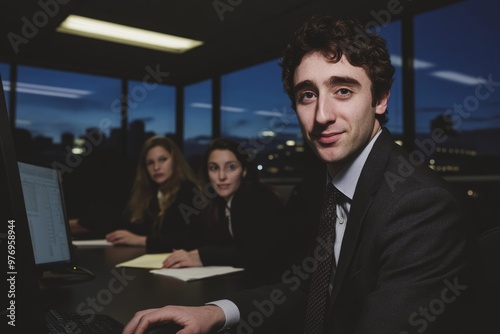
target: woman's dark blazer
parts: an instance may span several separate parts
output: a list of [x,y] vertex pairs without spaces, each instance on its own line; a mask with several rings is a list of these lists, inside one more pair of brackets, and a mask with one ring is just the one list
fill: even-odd
[[199,248],[199,254],[203,265],[225,265],[243,267],[249,270],[265,271],[267,268],[281,265],[275,262],[279,259],[278,254],[281,250],[282,239],[283,235],[284,205],[274,192],[266,185],[258,183],[242,183],[240,187],[236,192],[231,202],[231,223],[234,237],[230,237],[224,212],[226,201],[218,196],[212,200],[217,202],[220,218],[216,226],[210,229],[208,245]]
[[[417,159],[423,153],[414,151],[411,155],[396,144],[387,130],[383,130],[374,145],[363,168],[354,194],[343,240],[327,316],[326,333],[343,334],[361,334],[416,333],[437,334],[460,333],[468,327],[463,323],[472,317],[467,311],[470,294],[474,289],[474,260],[475,248],[470,231],[462,220],[462,207],[446,182]],[[262,312],[262,305],[266,305],[269,315],[262,318],[273,320],[276,327],[274,332],[281,333],[286,325],[303,317],[308,281],[311,272],[313,253],[298,263],[295,269],[284,273],[280,283],[237,294],[230,298],[240,309],[242,321],[239,326],[249,325],[255,312]],[[324,173],[315,186],[311,183],[306,184],[302,200],[310,218],[305,223],[312,227],[303,230],[315,233],[326,177]],[[287,333],[301,332],[301,324],[298,320]],[[259,333],[266,327],[260,326],[253,333]]]
[[161,227],[158,233],[153,233],[153,225],[159,210],[158,202],[155,195],[152,201],[148,213],[140,224],[140,229],[131,227],[132,231],[142,233],[147,236],[146,243],[146,251],[149,253],[172,252],[173,249],[180,249],[191,250],[199,247],[202,243],[204,228],[203,220],[201,215],[191,214],[191,210],[194,210],[194,203],[197,192],[195,184],[187,180],[182,183],[174,201],[166,211],[162,221]]

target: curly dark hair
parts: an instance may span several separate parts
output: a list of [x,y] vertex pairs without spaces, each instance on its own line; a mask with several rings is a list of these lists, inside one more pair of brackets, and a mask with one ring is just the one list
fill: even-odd
[[[391,63],[385,40],[376,34],[365,30],[361,22],[355,19],[335,19],[330,16],[313,16],[304,22],[293,35],[283,54],[280,64],[282,68],[282,79],[284,88],[290,98],[294,111],[296,107],[294,92],[294,73],[305,55],[314,52],[319,52],[332,62],[338,62],[344,55],[351,65],[364,68],[372,84],[371,89],[374,107],[380,98],[390,91],[395,70]],[[383,115],[375,115],[381,124],[388,122],[387,109]]]

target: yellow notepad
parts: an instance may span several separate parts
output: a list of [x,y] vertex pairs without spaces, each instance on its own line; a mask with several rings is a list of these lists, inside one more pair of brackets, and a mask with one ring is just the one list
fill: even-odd
[[172,253],[158,253],[156,254],[145,254],[143,255],[128,261],[117,264],[116,267],[130,267],[137,268],[154,269],[158,269],[162,268],[163,261]]

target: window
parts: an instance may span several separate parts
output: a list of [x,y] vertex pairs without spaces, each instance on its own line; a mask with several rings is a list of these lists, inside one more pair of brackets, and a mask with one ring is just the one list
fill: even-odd
[[0,73],[3,84],[4,92],[6,100],[7,108],[9,107],[9,103],[10,99],[9,97],[10,87],[10,74],[9,65],[5,63],[0,63]]
[[139,154],[143,143],[148,137],[155,135],[175,135],[175,87],[144,82],[134,81],[129,81],[128,86],[128,97],[127,101],[129,122],[127,146],[129,155],[136,158]]
[[67,159],[69,155],[76,155],[86,153],[96,146],[101,147],[111,143],[119,136],[121,123],[120,102],[120,80],[110,78],[22,66],[18,66],[18,81],[16,86],[17,96],[16,134],[24,139],[23,143],[30,145],[39,156],[50,161]]
[[387,41],[387,47],[391,57],[391,61],[396,70],[393,84],[391,88],[391,94],[388,107],[388,116],[389,120],[386,125],[389,130],[395,137],[402,136],[403,130],[403,109],[402,86],[401,66],[402,62],[401,31],[401,22],[397,21],[381,27],[379,34]]
[[212,138],[212,90],[211,79],[184,87],[184,142],[183,151],[186,158],[196,170],[198,167],[199,162]]
[[500,68],[497,63],[500,46],[497,41],[500,30],[497,14],[500,10],[500,3],[487,0],[470,0],[419,15],[415,19],[415,30],[416,126],[415,150],[414,155],[416,160],[428,160],[434,169],[447,175],[468,174],[498,174],[499,168],[500,146],[495,138],[500,138]]
[[240,143],[241,147],[247,152],[261,171],[263,177],[294,177],[301,171],[299,161],[304,149],[303,142],[295,112],[291,108],[289,99],[282,87],[281,76],[281,69],[276,59],[268,62],[226,75],[221,77],[221,132],[224,137],[232,138]]

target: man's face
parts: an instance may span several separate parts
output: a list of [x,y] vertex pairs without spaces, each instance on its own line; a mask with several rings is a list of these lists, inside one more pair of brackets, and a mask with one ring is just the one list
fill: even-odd
[[336,174],[352,156],[365,146],[376,133],[381,126],[375,118],[375,114],[384,114],[387,106],[388,95],[372,107],[371,81],[363,68],[352,66],[344,56],[336,63],[330,62],[317,51],[304,56],[294,75],[294,86],[296,110],[303,134],[315,152]]

